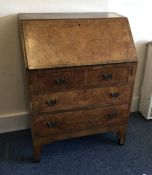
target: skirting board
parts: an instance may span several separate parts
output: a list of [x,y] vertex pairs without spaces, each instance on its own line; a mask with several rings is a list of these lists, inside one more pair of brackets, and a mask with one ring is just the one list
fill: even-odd
[[30,126],[29,114],[26,112],[22,112],[20,113],[9,114],[1,116],[0,117],[0,133],[10,132],[20,130],[29,128]]
[[[20,130],[29,128],[30,126],[29,114],[26,112],[21,112],[23,113],[18,113],[7,115],[0,116],[0,133],[10,132]],[[134,97],[132,102],[131,111],[132,112],[136,112],[138,111],[139,101],[139,97]]]
[[139,107],[140,97],[138,96],[134,97],[133,97],[132,101],[131,108],[130,112],[135,112],[139,111]]

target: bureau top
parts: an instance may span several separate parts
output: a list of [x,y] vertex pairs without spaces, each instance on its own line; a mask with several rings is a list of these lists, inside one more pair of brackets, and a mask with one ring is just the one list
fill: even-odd
[[51,13],[49,14],[45,13],[43,14],[34,13],[30,14],[20,14],[18,15],[23,52],[24,53],[25,67],[29,69],[40,69],[62,67],[80,66],[85,65],[114,63],[125,62],[129,62],[136,61],[136,53],[134,44],[129,24],[127,18],[122,16],[115,13],[57,13]]
[[22,13],[18,15],[19,19],[22,20],[33,20],[37,19],[41,20],[50,19],[91,19],[98,18],[96,19],[101,18],[118,18],[123,16],[116,13],[112,13],[104,12],[103,13],[99,12],[97,13]]

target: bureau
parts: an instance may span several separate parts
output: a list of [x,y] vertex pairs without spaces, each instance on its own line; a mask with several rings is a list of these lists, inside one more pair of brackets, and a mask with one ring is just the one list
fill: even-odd
[[54,141],[83,136],[104,132],[116,132],[118,135],[118,144],[125,144],[126,131],[136,71],[137,61],[135,48],[128,20],[127,18],[115,13],[92,13],[38,14],[24,14],[18,15],[21,42],[21,46],[24,60],[24,65],[26,73],[26,80],[28,103],[31,119],[31,128],[33,145],[34,161],[39,161],[41,150],[43,145]]

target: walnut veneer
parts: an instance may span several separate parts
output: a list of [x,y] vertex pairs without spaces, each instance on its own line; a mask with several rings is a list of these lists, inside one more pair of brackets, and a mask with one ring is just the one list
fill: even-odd
[[31,117],[32,133],[34,156],[34,161],[39,161],[41,148],[43,145],[54,141],[82,136],[108,131],[118,132],[118,139],[120,144],[124,144],[132,95],[137,63],[134,44],[127,18],[114,13],[77,13],[75,14],[19,14],[19,24],[22,50],[25,63],[27,87],[28,86],[29,106]]

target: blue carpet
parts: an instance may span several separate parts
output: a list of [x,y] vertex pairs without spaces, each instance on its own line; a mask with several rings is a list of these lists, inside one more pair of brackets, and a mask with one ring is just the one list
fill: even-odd
[[83,137],[64,141],[55,142],[51,144],[43,146],[43,149],[40,163],[32,163],[32,148],[30,130],[26,130],[3,134],[0,135],[0,175],[141,175],[145,174],[148,175],[152,175],[152,121],[147,121],[141,117],[139,113],[133,113],[130,118],[128,127],[126,144],[122,146],[117,145],[117,138],[115,133],[105,133],[92,136]]

